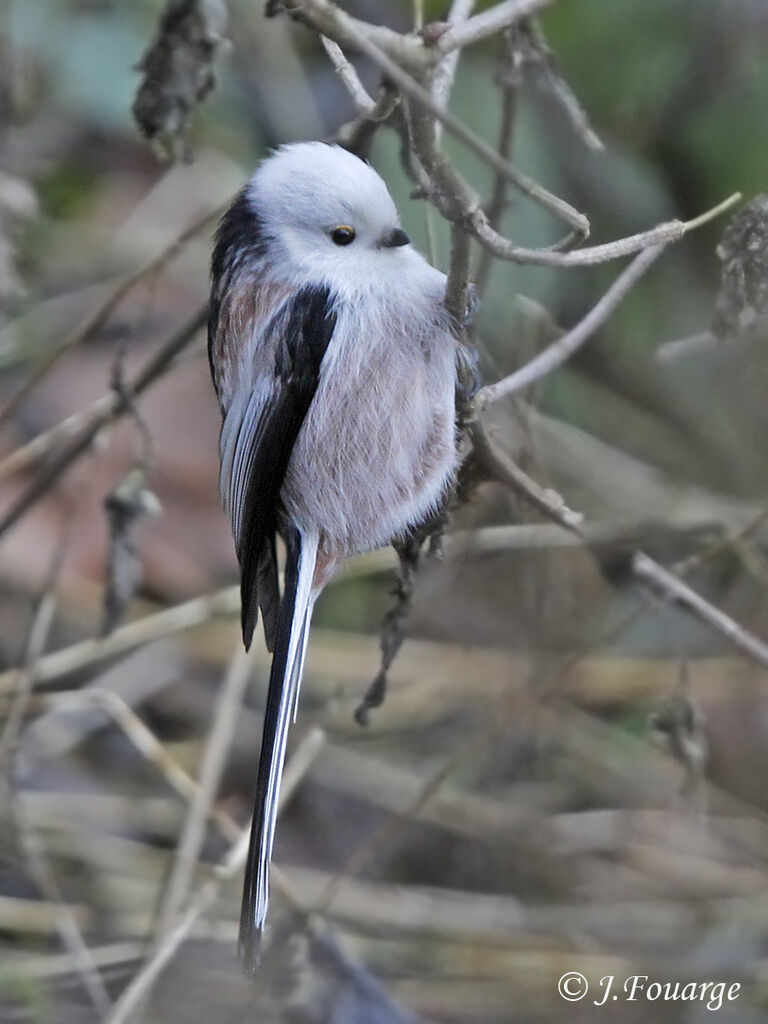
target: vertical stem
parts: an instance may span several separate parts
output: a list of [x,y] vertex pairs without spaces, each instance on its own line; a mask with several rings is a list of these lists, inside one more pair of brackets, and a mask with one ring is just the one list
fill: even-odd
[[158,943],[162,942],[176,923],[180,909],[184,904],[191,885],[204,839],[211,807],[214,803],[247,686],[253,671],[255,652],[247,653],[238,645],[230,662],[224,683],[218,698],[215,716],[204,751],[199,783],[192,800],[176,850],[173,866],[161,906],[156,933]]
[[[513,145],[517,106],[518,73],[513,32],[510,30],[505,33],[505,54],[501,70],[502,106],[497,147],[500,156],[507,160],[511,160]],[[509,189],[509,182],[503,175],[497,174],[487,213],[489,223],[497,231],[506,206]],[[494,257],[491,251],[484,246],[476,276],[476,285],[481,295],[485,292],[493,262]]]
[[464,229],[457,225],[452,225],[452,244],[450,265],[446,287],[446,305],[456,324],[461,325],[465,322],[468,303],[469,271],[470,257],[470,238]]

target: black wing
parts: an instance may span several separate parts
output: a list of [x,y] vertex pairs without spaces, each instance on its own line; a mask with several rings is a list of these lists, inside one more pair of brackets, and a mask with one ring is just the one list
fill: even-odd
[[274,362],[267,372],[258,375],[239,423],[232,456],[229,484],[230,505],[241,569],[242,625],[244,644],[249,648],[261,606],[268,647],[273,650],[276,638],[279,603],[275,542],[281,490],[292,451],[317,388],[322,360],[336,323],[331,294],[327,287],[306,287],[296,294],[264,330],[265,344],[273,344]]

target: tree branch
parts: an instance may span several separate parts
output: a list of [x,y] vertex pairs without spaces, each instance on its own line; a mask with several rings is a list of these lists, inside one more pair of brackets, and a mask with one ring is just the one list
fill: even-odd
[[441,56],[450,53],[456,49],[472,45],[494,35],[517,22],[534,14],[551,4],[554,0],[507,0],[459,24],[454,25],[440,37],[433,48]]
[[476,407],[480,410],[502,398],[508,397],[524,389],[562,365],[601,327],[634,285],[664,251],[665,245],[659,245],[641,251],[601,298],[579,323],[523,366],[502,380],[481,390],[476,397]]
[[56,482],[75,460],[88,450],[101,429],[130,411],[132,401],[156,380],[166,372],[177,356],[196,336],[207,322],[207,304],[195,312],[185,325],[169,338],[148,362],[121,395],[114,391],[112,401],[88,423],[78,435],[60,453],[37,479],[31,482],[0,520],[0,536],[6,533]]
[[321,42],[339,78],[353,101],[358,113],[366,115],[370,114],[376,106],[375,102],[365,89],[354,67],[347,59],[340,46],[335,42],[325,36],[320,36]]

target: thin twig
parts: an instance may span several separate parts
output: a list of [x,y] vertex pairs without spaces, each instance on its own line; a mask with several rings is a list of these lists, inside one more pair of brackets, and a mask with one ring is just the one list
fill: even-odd
[[40,833],[29,821],[22,801],[13,793],[10,803],[10,809],[13,825],[23,856],[25,869],[43,896],[55,909],[55,925],[71,966],[80,977],[86,992],[99,1015],[106,1013],[112,1004],[90,950],[83,936],[76,908],[65,902],[55,874],[52,868]]
[[[180,604],[144,616],[117,629],[109,637],[87,639],[41,657],[36,663],[34,682],[36,687],[45,686],[92,668],[105,661],[121,657],[141,647],[213,620],[238,616],[240,608],[239,588],[234,586],[209,593]],[[585,523],[582,514],[568,508],[556,492],[540,486],[491,440],[481,422],[475,420],[468,428],[474,449],[482,458],[491,476],[502,481],[531,503],[548,519],[574,535],[577,543],[602,544],[620,539],[633,531],[632,524]],[[494,551],[565,545],[566,541],[544,528],[530,525],[452,532],[446,539],[447,550],[465,551],[468,544],[479,551]],[[338,579],[343,582],[351,577],[388,571],[394,565],[393,552],[388,548],[363,556],[349,563]],[[0,698],[13,693],[19,669],[13,668],[0,673]],[[698,521],[685,515],[679,520],[672,520],[671,527],[684,530],[695,527]],[[736,535],[755,529],[765,518],[761,509]],[[704,525],[713,521],[708,513],[700,522]]]
[[[42,708],[48,710],[68,709],[74,706],[95,704],[108,714],[141,756],[156,768],[174,792],[187,802],[207,803],[207,817],[228,842],[235,843],[240,839],[242,830],[226,810],[212,803],[200,784],[193,779],[169,753],[164,745],[120,696],[112,691],[96,688],[90,688],[85,690],[39,697],[35,699],[35,709]],[[324,731],[313,727],[297,747],[286,767],[280,797],[281,809],[287,803],[323,747],[326,739]],[[301,909],[290,884],[277,866],[273,865],[275,886],[294,908]]]
[[[0,481],[15,473],[20,472],[41,461],[62,442],[67,440],[97,419],[114,408],[115,398],[113,391],[97,399],[89,406],[67,417],[47,430],[40,433],[27,442],[21,445],[0,462]],[[194,351],[181,353],[173,365],[178,366],[183,361],[194,356]]]
[[463,48],[488,38],[543,9],[554,0],[506,0],[462,23],[454,25],[439,38],[433,47],[439,55],[445,55],[458,48]]
[[[505,50],[499,74],[502,104],[498,132],[497,150],[502,158],[507,161],[511,161],[517,107],[519,80],[517,53],[509,30],[505,36],[504,42]],[[489,224],[497,231],[506,208],[509,183],[505,177],[497,173],[495,177],[492,194],[486,210]],[[475,283],[480,295],[484,295],[494,258],[489,248],[483,247]]]
[[0,425],[12,416],[29,395],[49,374],[58,364],[62,358],[76,347],[88,341],[100,329],[117,306],[130,291],[147,276],[158,272],[175,257],[186,243],[223,211],[223,206],[207,211],[188,225],[167,247],[142,266],[123,277],[111,292],[83,317],[59,346],[42,359],[34,368],[32,373],[0,410]]
[[170,367],[180,352],[194,339],[207,321],[207,305],[196,311],[188,321],[169,338],[149,360],[127,388],[123,396],[115,394],[112,402],[83,429],[57,456],[38,478],[30,483],[0,521],[0,536],[7,532],[56,482],[72,463],[89,449],[101,429],[129,411],[128,398],[133,399],[139,395]]
[[[243,866],[247,856],[250,834],[250,825],[241,834],[215,869],[215,876],[205,883],[191,901],[183,915],[120,996],[104,1024],[126,1024],[135,1009],[148,995],[157,979],[189,935],[196,922],[213,906],[222,884],[233,877]],[[313,732],[308,735],[297,748],[287,766],[281,789],[280,802],[281,808],[288,801],[320,749],[317,734]],[[278,882],[281,872],[273,872],[274,881]],[[295,762],[301,770],[293,767]]]
[[587,266],[610,261],[653,246],[678,241],[687,234],[722,214],[741,201],[741,193],[735,193],[714,207],[689,221],[672,220],[640,233],[599,245],[586,247],[569,252],[561,252],[550,249],[530,249],[517,246],[507,240],[492,228],[483,212],[466,204],[465,214],[468,228],[482,244],[500,259],[531,265],[559,267]]
[[[35,686],[42,686],[96,665],[103,661],[121,656],[143,645],[220,617],[231,617],[239,614],[240,605],[239,588],[233,586],[191,600],[129,623],[117,629],[107,637],[92,638],[79,642],[38,659],[35,669]],[[11,692],[15,686],[16,669],[0,672],[0,695]]]
[[11,776],[17,741],[36,679],[36,668],[47,641],[57,605],[56,587],[60,576],[68,546],[69,536],[65,535],[57,546],[41,595],[33,614],[20,667],[13,672],[15,677],[11,685],[12,701],[0,738],[0,773]]
[[702,551],[690,556],[672,566],[673,571],[677,574],[685,576],[695,569],[726,551],[733,546],[737,547],[744,541],[750,538],[768,518],[768,507],[753,515],[742,527],[710,545]]
[[[431,86],[432,96],[440,108],[444,110],[448,108],[450,96],[455,80],[461,49],[456,49],[447,55],[438,65],[433,74]],[[470,15],[474,6],[475,0],[454,0],[447,20],[449,25],[454,26],[463,23]],[[437,133],[437,140],[439,143],[441,123],[439,121],[436,127]]]
[[[762,667],[768,667],[768,645],[755,636],[642,552],[637,551],[629,560],[628,567],[633,577],[645,585],[676,601],[692,615],[705,623]],[[544,490],[515,465],[513,461],[491,441],[478,420],[469,427],[475,451],[486,461],[492,476],[512,487],[517,493],[526,498],[543,514],[585,541],[581,516],[567,507],[557,492]]]
[[[460,50],[456,50],[444,58],[434,71],[431,84],[431,93],[436,103],[444,110],[448,108],[451,94],[456,76],[460,54]],[[475,0],[454,0],[448,15],[448,24],[459,24],[468,18],[474,6]],[[436,265],[437,251],[433,219],[433,209],[430,203],[425,206],[425,218],[430,262]],[[446,291],[446,304],[450,310],[453,302],[449,297],[455,292],[449,284]],[[443,123],[438,120],[435,125],[436,139],[439,143]],[[423,26],[423,12],[419,28]],[[469,272],[467,264],[467,282]],[[467,309],[466,304],[460,308]],[[466,292],[466,281],[463,287]]]
[[280,0],[267,3],[266,12],[268,16],[284,11],[294,19],[306,25],[312,30],[333,40],[344,49],[357,46],[357,39],[361,33],[373,42],[383,51],[403,66],[417,66],[423,69],[435,62],[435,55],[426,48],[418,35],[405,35],[384,26],[377,25],[352,17],[329,0]]
[[473,132],[458,118],[440,105],[426,89],[396,63],[370,39],[355,28],[351,33],[358,47],[375,62],[398,87],[401,91],[463,143],[482,160],[513,183],[519,190],[544,207],[566,223],[581,237],[587,237],[589,233],[589,223],[586,217],[561,198],[554,195],[527,175],[502,158],[494,148]]
[[704,331],[662,343],[657,348],[654,354],[654,359],[660,363],[673,363],[682,358],[692,355],[697,356],[718,351],[722,346],[722,342],[715,335],[708,331]]
[[335,136],[335,141],[357,155],[367,158],[375,132],[392,118],[399,105],[400,99],[398,92],[384,81],[374,106],[368,113],[358,115],[353,121],[339,127]]
[[536,84],[550,95],[564,113],[574,131],[588,149],[597,152],[604,150],[604,145],[592,126],[585,110],[570,86],[564,79],[556,66],[555,59],[537,22],[528,18],[518,27],[518,39],[522,49],[522,63],[527,67],[532,67],[535,71]]
[[583,515],[567,506],[561,496],[553,490],[543,488],[518,466],[505,452],[492,442],[480,420],[475,420],[468,427],[474,450],[478,455],[492,478],[502,482],[528,501],[540,512],[548,518],[557,523],[583,540]]
[[419,789],[416,795],[402,809],[387,816],[368,838],[364,840],[348,858],[339,871],[332,875],[322,890],[313,907],[315,913],[323,914],[328,910],[346,881],[359,873],[381,848],[384,844],[392,841],[408,823],[418,816],[422,808],[440,788],[453,771],[472,753],[487,749],[487,737],[483,736],[480,741],[476,736],[468,743],[461,746]]
[[328,0],[280,0],[279,5],[272,5],[274,11],[282,9],[317,32],[333,39],[343,47],[358,45],[361,33],[383,52],[402,66],[418,74],[427,72],[453,50],[478,43],[520,20],[534,14],[550,4],[554,0],[508,0],[450,29],[427,44],[418,34],[403,35],[385,27],[369,23],[352,17]]
[[[156,769],[173,791],[186,801],[191,802],[200,799],[200,785],[184,770],[136,713],[119,695],[110,690],[96,687],[90,687],[79,691],[47,695],[40,698],[35,706],[54,711],[95,705],[111,718],[142,757]],[[209,806],[208,815],[224,838],[231,842],[239,836],[240,828],[227,812],[215,806]]]
[[637,552],[633,557],[631,566],[634,577],[666,597],[678,602],[690,613],[699,619],[761,666],[768,668],[768,646],[715,606],[703,598],[673,574],[641,552]]
[[26,469],[43,458],[49,451],[61,442],[69,439],[93,419],[113,407],[114,397],[111,393],[101,397],[93,404],[72,414],[48,430],[42,432],[25,444],[21,445],[0,462],[0,480]]
[[161,942],[173,923],[189,889],[205,836],[205,827],[213,806],[247,686],[252,676],[255,660],[253,648],[248,653],[238,644],[231,660],[216,706],[216,711],[203,754],[199,785],[192,800],[177,846],[173,865],[163,897],[156,932],[157,941]]
[[351,98],[359,114],[369,115],[375,106],[375,102],[365,89],[355,69],[347,59],[339,45],[331,39],[321,35],[320,39],[335,71]]
[[10,813],[26,858],[27,870],[43,894],[55,907],[56,927],[64,947],[70,955],[87,993],[97,1012],[106,1013],[112,1003],[88,949],[75,913],[64,901],[55,876],[49,864],[41,838],[29,822],[13,787],[16,747],[35,681],[36,666],[45,647],[56,608],[56,588],[69,546],[70,533],[66,530],[55,551],[41,597],[32,618],[21,667],[17,671],[12,704],[0,740],[0,770],[5,778],[10,796]]
[[640,278],[664,251],[665,246],[659,245],[641,251],[579,323],[523,366],[497,383],[483,388],[476,397],[476,405],[479,411],[500,399],[509,397],[544,377],[562,365],[601,327]]
[[430,116],[426,132],[416,132],[416,153],[429,177],[421,184],[430,199],[447,219],[461,224],[498,258],[525,264],[545,266],[584,266],[607,261],[675,240],[728,209],[742,197],[736,195],[689,222],[674,220],[629,237],[570,252],[559,251],[574,240],[570,235],[551,248],[535,249],[518,246],[499,234],[490,224],[472,189],[434,150],[434,120],[440,122],[474,152],[526,194],[569,223],[578,236],[585,237],[590,232],[587,219],[562,200],[548,192],[502,158],[495,149],[474,135],[461,121],[435,103],[433,98],[408,71],[420,75],[452,50],[491,35],[546,6],[545,0],[509,0],[446,31],[427,48],[419,39],[354,19],[327,0],[281,0],[281,6],[297,19],[343,46],[353,46],[366,53],[411,100]]
[[[672,221],[636,235],[600,245],[567,252],[563,251],[574,240],[569,236],[550,248],[530,249],[517,246],[502,236],[492,227],[473,190],[439,150],[436,144],[435,122],[441,120],[450,131],[455,118],[449,112],[440,110],[409,75],[394,65],[393,79],[413,102],[407,105],[410,140],[417,160],[416,168],[420,173],[422,191],[449,221],[461,224],[498,258],[526,264],[548,266],[584,266],[614,259],[657,245],[677,240],[727,210],[742,198],[737,193],[688,222]],[[510,179],[520,190],[569,222],[577,234],[584,238],[589,232],[589,222],[556,196],[535,194],[541,188],[529,178],[526,185],[508,171],[511,166],[490,146],[483,141],[482,148],[493,156],[486,161]],[[363,40],[359,45],[383,65],[392,65],[386,56]],[[459,122],[462,131],[455,133],[460,139],[467,129]]]
[[22,808],[18,804],[14,809],[13,816],[20,837],[26,860],[26,867],[45,897],[57,906],[57,927],[64,946],[69,954],[91,1002],[100,1016],[109,1012],[112,1002],[101,976],[83,936],[77,917],[72,908],[64,900],[55,875],[49,863],[41,836],[28,822]]

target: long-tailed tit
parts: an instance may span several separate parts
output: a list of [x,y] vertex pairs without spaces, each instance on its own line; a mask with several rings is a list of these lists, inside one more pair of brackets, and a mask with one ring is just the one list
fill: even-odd
[[[243,638],[249,647],[260,608],[267,646],[273,652],[240,923],[240,953],[247,969],[255,969],[268,904],[270,864],[289,720],[295,715],[313,605],[341,560],[405,537],[437,511],[451,486],[457,463],[455,412],[457,346],[452,321],[444,303],[446,278],[411,247],[384,182],[368,164],[340,148],[315,142],[286,145],[263,162],[221,221],[213,254],[209,333],[210,366],[223,416],[220,442],[222,499],[229,513],[241,569]],[[275,536],[281,535],[286,549],[284,588],[280,597]]]

